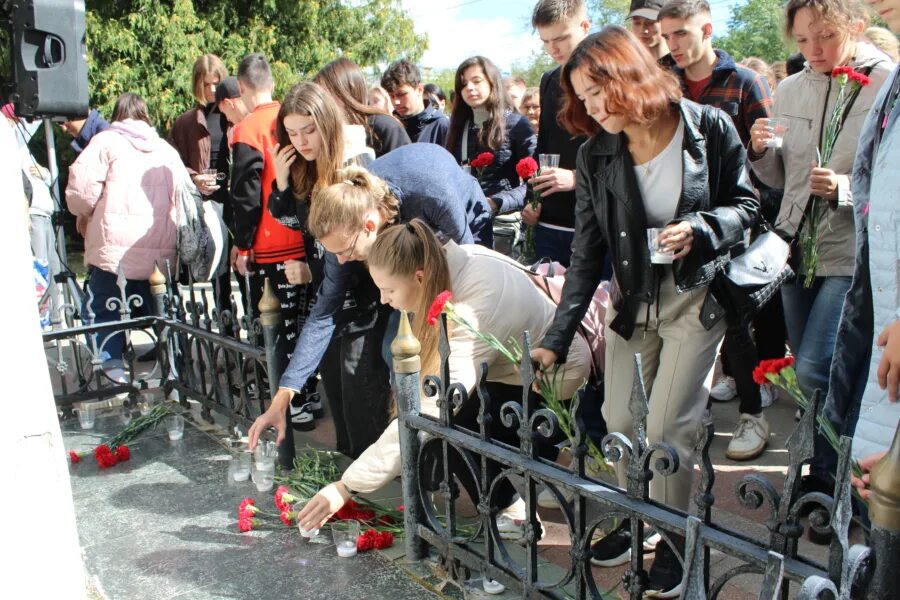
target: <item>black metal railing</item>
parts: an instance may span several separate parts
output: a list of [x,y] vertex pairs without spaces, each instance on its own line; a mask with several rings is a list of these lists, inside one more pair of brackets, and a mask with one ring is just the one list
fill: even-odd
[[[212,291],[191,281],[182,286],[156,269],[149,281],[153,307],[145,307],[143,299],[137,295],[127,296],[125,277],[118,277],[119,296],[110,300],[106,307],[119,312],[120,321],[97,324],[90,308],[94,299],[89,288],[84,306],[64,305],[54,317],[54,322],[70,321],[81,322],[78,327],[56,328],[43,336],[59,409],[68,415],[79,402],[119,397],[125,406],[133,405],[144,391],[161,390],[169,399],[178,399],[186,409],[189,398],[200,404],[200,418],[212,423],[215,414],[225,418],[228,431],[234,431],[235,426],[246,427],[266,409],[268,400],[276,390],[286,359],[276,350],[282,334],[280,306],[267,281],[258,309],[247,302],[243,316],[237,319],[238,308],[233,295],[229,295],[228,308],[222,311],[212,305]],[[113,332],[125,335],[123,362],[124,381],[114,381],[104,368],[104,351]],[[279,448],[280,463],[289,469],[293,465],[294,449],[292,429],[288,426],[285,439]],[[142,337],[156,348],[152,362],[136,363],[135,337]],[[137,309],[150,315],[135,316]]]
[[[425,559],[431,546],[445,569],[461,581],[473,570],[522,592],[522,597],[603,598],[590,568],[590,547],[595,531],[614,519],[630,519],[631,557],[624,579],[627,596],[641,599],[647,585],[643,546],[644,524],[651,526],[667,541],[684,538],[684,544],[671,544],[684,568],[682,598],[717,598],[724,586],[740,575],[758,575],[760,599],[788,598],[792,583],[798,598],[896,598],[900,532],[896,522],[872,523],[871,546],[849,545],[848,534],[851,519],[850,440],[843,438],[834,497],[819,493],[800,494],[800,469],[812,458],[816,416],[820,410],[818,393],[787,442],[790,464],[781,490],[764,477],[752,473],[741,480],[735,492],[743,506],[767,511],[768,539],[758,540],[712,519],[714,470],[708,454],[714,426],[708,417],[700,426],[695,455],[700,474],[687,514],[649,500],[649,479],[669,476],[679,469],[678,454],[666,443],[649,444],[646,438],[648,403],[642,380],[640,355],[635,357],[635,382],[629,405],[633,421],[633,436],[611,433],[602,442],[603,456],[625,470],[627,484],[625,490],[586,476],[587,451],[577,405],[574,409],[576,427],[569,470],[539,457],[534,446],[539,437],[553,440],[559,430],[556,414],[539,406],[530,391],[536,375],[529,357],[529,335],[524,333],[521,371],[522,402],[505,402],[500,410],[503,426],[517,429],[519,448],[492,440],[492,400],[486,389],[487,367],[482,365],[480,382],[471,393],[478,396],[478,431],[465,430],[454,423],[454,410],[471,399],[469,390],[447,380],[449,350],[445,317],[441,329],[441,376],[427,376],[424,391],[438,398],[438,418],[420,414],[419,347],[403,315],[400,333],[392,346],[399,414],[407,557],[412,560]],[[539,563],[538,545],[541,530],[537,516],[537,490],[542,485],[558,499],[571,541],[571,558],[563,576],[548,581]],[[495,520],[498,510],[494,498],[499,481],[513,479],[528,511],[522,537],[514,543],[501,539]],[[462,456],[464,467],[477,476],[477,526],[463,534],[454,501],[458,493],[447,457],[451,451]],[[808,525],[823,534],[832,533],[829,564],[821,565],[799,554],[798,541],[805,528],[800,521],[802,508],[812,505]],[[711,580],[709,551],[715,549],[741,563]],[[425,455],[443,462],[438,486],[422,473]],[[900,501],[900,489],[894,489],[895,511]],[[492,460],[495,464],[493,477],[487,465]],[[434,491],[443,502],[432,503]],[[900,452],[900,441],[896,440],[894,454]]]

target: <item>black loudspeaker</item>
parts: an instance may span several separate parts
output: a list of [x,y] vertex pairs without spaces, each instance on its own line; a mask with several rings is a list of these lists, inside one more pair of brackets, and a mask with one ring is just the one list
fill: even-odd
[[10,96],[17,115],[32,118],[84,118],[89,110],[88,71],[85,53],[85,5],[83,0],[7,0],[6,7],[10,25],[13,75],[14,81]]

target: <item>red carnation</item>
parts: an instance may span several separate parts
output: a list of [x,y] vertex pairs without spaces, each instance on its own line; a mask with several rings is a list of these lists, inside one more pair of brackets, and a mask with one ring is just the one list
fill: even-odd
[[831,74],[834,79],[842,75],[846,75],[849,77],[855,71],[851,67],[847,66],[834,67]]
[[79,454],[74,451],[69,451],[68,453],[71,463],[74,464],[81,462],[81,458]]
[[374,511],[365,509],[355,510],[352,520],[363,521],[370,521],[374,519],[375,515]]
[[862,87],[867,87],[870,83],[870,78],[864,74],[853,71],[848,76],[850,81],[857,83]]
[[289,492],[288,488],[283,485],[278,487],[274,495],[275,505],[283,512],[291,507],[284,502],[283,496]]
[[289,511],[285,510],[280,513],[280,518],[283,523],[288,526],[292,526],[294,518],[296,513]]
[[241,518],[238,523],[239,531],[242,532],[247,532],[253,530],[254,520],[250,518]]
[[364,535],[360,535],[357,539],[357,551],[360,553],[370,550],[374,547],[374,543],[372,539]]
[[349,500],[337,511],[333,514],[332,520],[353,520],[353,516],[357,508],[356,502],[352,500]]
[[436,324],[439,316],[442,312],[446,304],[452,299],[453,295],[450,291],[445,290],[437,295],[427,313],[427,323],[432,326]]
[[516,163],[516,171],[518,175],[524,182],[537,173],[539,166],[537,162],[531,157],[525,157]]
[[247,497],[243,499],[239,505],[239,510],[243,511],[247,506],[255,504],[255,500],[253,498]]
[[470,166],[473,168],[481,169],[491,165],[495,159],[494,154],[490,152],[484,152],[479,154],[470,162]]
[[795,363],[795,358],[792,356],[787,356],[783,359],[785,363],[785,368],[789,367],[793,367]]
[[374,547],[379,550],[388,548],[393,545],[393,534],[389,532],[385,531],[386,532],[381,532],[376,535],[374,541]]
[[752,375],[754,382],[758,385],[762,385],[768,382],[765,371],[758,365],[753,371]]
[[120,462],[124,462],[130,460],[130,450],[128,446],[123,444],[116,449],[115,455],[116,459]]
[[100,469],[114,466],[119,461],[106,444],[101,444],[94,449],[94,457]]

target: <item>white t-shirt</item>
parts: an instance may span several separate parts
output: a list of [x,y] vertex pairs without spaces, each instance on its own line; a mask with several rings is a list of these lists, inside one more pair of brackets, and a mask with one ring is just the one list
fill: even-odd
[[683,170],[682,155],[682,144],[685,124],[680,119],[676,131],[668,145],[656,156],[646,163],[634,166],[634,170],[643,201],[648,227],[663,227],[675,217],[682,189]]

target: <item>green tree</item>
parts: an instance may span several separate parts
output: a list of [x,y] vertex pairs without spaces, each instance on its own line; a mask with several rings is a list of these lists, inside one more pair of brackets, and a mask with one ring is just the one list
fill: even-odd
[[608,25],[625,25],[625,21],[630,7],[630,0],[592,0],[589,4],[589,13],[594,28],[598,29],[603,26]]
[[790,52],[786,46],[782,35],[785,0],[749,0],[745,3],[732,6],[728,34],[715,39],[715,46],[729,53],[737,60],[752,56],[760,58],[770,63],[785,59]]
[[91,103],[108,116],[118,95],[125,91],[140,93],[148,102],[154,123],[162,130],[167,130],[178,115],[193,104],[190,87],[191,69],[195,58],[210,51],[221,56],[232,73],[243,56],[251,52],[261,52],[270,60],[276,80],[276,97],[281,96],[294,83],[313,74],[325,63],[341,55],[351,58],[364,68],[403,56],[417,60],[428,45],[426,39],[415,34],[412,21],[402,9],[398,0],[363,0],[352,2],[337,0],[256,0],[252,2],[234,2],[230,0],[95,0],[87,12],[87,38]]
[[529,87],[535,86],[539,86],[543,73],[556,67],[556,63],[543,51],[532,52],[532,54],[529,58],[521,61],[516,61],[512,66],[511,73],[525,80]]

